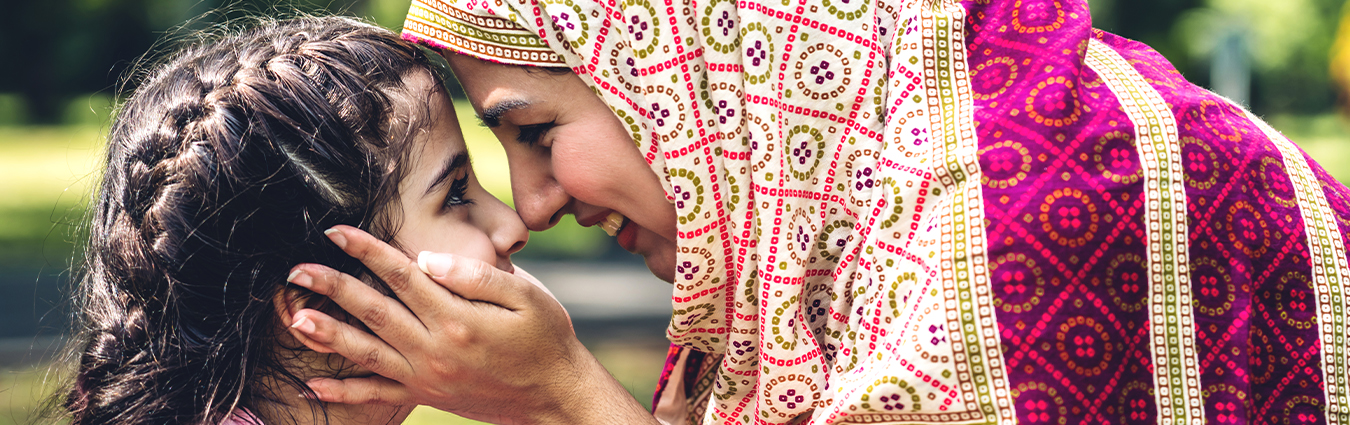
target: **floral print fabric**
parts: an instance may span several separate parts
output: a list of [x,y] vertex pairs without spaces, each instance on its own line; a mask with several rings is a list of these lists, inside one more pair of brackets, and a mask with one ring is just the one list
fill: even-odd
[[[679,253],[669,337],[675,345],[665,379],[676,375],[686,406],[657,406],[684,411],[690,423],[1254,423],[1278,420],[1350,423],[1347,376],[1346,224],[1350,223],[1350,193],[1291,143],[1240,108],[1183,80],[1163,58],[1145,46],[1091,29],[1085,0],[866,1],[718,0],[416,0],[404,29],[405,38],[503,63],[571,67],[612,108],[663,182],[679,216]],[[557,57],[536,50],[542,41]]]

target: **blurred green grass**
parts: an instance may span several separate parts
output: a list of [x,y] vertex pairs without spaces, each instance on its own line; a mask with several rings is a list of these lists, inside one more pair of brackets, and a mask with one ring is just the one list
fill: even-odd
[[26,368],[0,369],[0,425],[16,425],[33,423],[37,418],[36,413],[46,402],[50,401],[52,396],[57,389],[56,383],[60,380],[54,379],[46,365],[39,365]]
[[[593,344],[588,347],[596,357],[617,380],[624,385],[639,402],[648,407],[660,372],[665,360],[666,346],[649,342],[634,344],[613,341]],[[14,425],[29,424],[38,419],[36,414],[51,397],[65,378],[45,364],[30,367],[5,370],[0,368],[0,425]],[[460,425],[481,423],[423,406],[415,409],[403,424],[407,425]]]
[[95,179],[96,160],[102,151],[102,140],[99,127],[85,125],[57,127],[0,127],[0,265],[32,264],[36,261],[47,261],[57,265],[67,265],[73,248],[73,224],[81,222],[89,190]]

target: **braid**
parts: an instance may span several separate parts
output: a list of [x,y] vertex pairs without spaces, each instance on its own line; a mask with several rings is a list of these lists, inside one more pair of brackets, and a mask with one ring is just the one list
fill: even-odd
[[285,369],[274,348],[275,318],[269,301],[283,287],[286,271],[297,262],[322,262],[354,274],[362,267],[323,239],[321,230],[343,222],[373,229],[381,206],[394,201],[409,138],[391,138],[390,95],[400,90],[407,72],[431,69],[421,51],[388,31],[346,18],[305,18],[265,23],[243,33],[190,46],[172,57],[138,88],[118,114],[109,137],[108,164],[95,206],[83,273],[77,292],[81,327],[79,368],[65,402],[75,424],[188,423],[217,424],[236,406],[249,406],[275,397],[253,382],[264,375],[306,390],[301,379]]

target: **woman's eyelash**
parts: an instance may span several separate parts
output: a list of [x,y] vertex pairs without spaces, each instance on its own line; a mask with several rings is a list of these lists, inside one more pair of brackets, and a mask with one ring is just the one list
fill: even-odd
[[468,174],[452,181],[447,192],[445,199],[442,206],[443,211],[448,211],[455,208],[472,205],[474,200],[467,198]]
[[536,146],[541,142],[541,138],[551,129],[557,124],[553,121],[544,123],[519,126],[519,131],[517,137],[518,142],[531,146]]

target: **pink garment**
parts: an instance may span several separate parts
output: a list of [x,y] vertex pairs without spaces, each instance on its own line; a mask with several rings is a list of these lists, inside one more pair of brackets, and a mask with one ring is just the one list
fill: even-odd
[[221,425],[264,425],[262,421],[245,408],[239,408],[233,411],[231,416],[221,423]]

